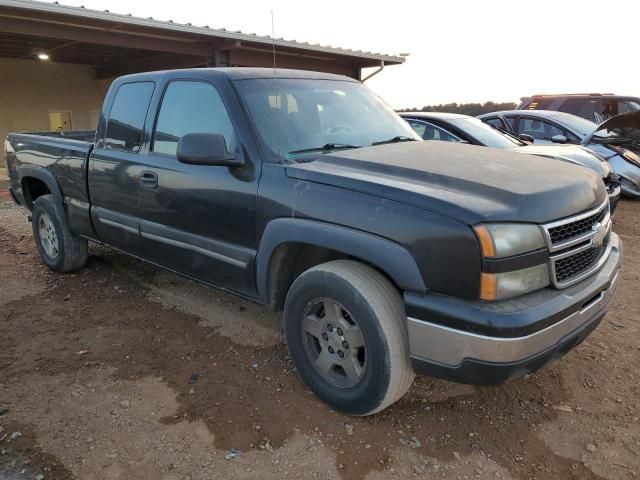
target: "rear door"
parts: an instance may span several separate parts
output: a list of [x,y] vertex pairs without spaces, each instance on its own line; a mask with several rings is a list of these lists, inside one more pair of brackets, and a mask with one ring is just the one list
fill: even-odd
[[109,95],[107,103],[110,107],[109,111],[103,112],[106,119],[104,127],[100,130],[96,145],[91,154],[88,176],[89,191],[92,207],[92,220],[100,240],[112,246],[136,255],[140,255],[140,243],[138,209],[138,185],[141,151],[145,141],[144,124],[155,87],[155,83],[148,81],[119,84]]
[[[257,181],[261,166],[259,158],[252,162],[242,142],[215,80],[211,82],[194,79],[170,80],[164,87],[148,147],[148,155],[141,156],[139,206],[141,241],[144,257],[163,266],[206,282],[249,295],[255,294],[253,266],[256,250],[256,223]],[[228,150],[245,159],[245,166],[234,168],[222,166],[190,165],[179,162],[175,156],[179,139],[187,133],[218,133],[224,135]],[[235,99],[231,92],[224,97]],[[227,82],[222,88],[230,88]]]

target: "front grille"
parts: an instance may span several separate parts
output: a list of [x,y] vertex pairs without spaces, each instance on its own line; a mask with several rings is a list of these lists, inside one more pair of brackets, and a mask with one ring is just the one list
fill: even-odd
[[569,281],[580,274],[590,269],[597,261],[605,250],[605,245],[603,245],[598,247],[590,248],[574,255],[555,261],[555,274],[557,282],[562,283]]
[[605,216],[606,212],[606,208],[589,217],[573,222],[568,223],[551,228],[548,231],[552,244],[556,244],[575,237],[588,233],[596,222],[601,222]]
[[608,246],[609,233],[611,226],[608,201],[600,207],[591,211],[551,223],[543,226],[550,255],[551,280],[555,287],[563,288],[579,281],[594,272],[602,262],[603,256],[609,251]]

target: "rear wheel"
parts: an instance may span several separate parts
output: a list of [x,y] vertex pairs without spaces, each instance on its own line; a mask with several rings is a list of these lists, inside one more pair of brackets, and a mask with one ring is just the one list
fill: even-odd
[[33,233],[37,248],[44,263],[52,270],[59,272],[68,272],[80,269],[86,264],[88,253],[87,240],[74,236],[69,228],[63,208],[55,202],[52,195],[48,194],[36,198],[32,212],[32,223]]
[[410,363],[406,319],[403,302],[397,290],[382,274],[367,266],[354,261],[338,260],[312,267],[297,278],[288,293],[285,305],[285,328],[290,354],[303,380],[316,395],[338,411],[354,415],[369,415],[384,409],[403,396],[412,383],[414,376]]

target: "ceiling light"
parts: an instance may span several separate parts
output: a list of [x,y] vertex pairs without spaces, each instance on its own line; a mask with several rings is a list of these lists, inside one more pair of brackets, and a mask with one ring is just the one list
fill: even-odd
[[49,58],[50,58],[48,54],[43,52],[41,52],[37,54],[38,59],[43,60],[49,60]]

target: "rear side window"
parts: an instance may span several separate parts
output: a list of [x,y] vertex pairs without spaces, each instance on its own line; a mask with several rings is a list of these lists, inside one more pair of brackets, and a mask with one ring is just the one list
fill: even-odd
[[235,151],[238,143],[233,126],[225,106],[218,92],[211,84],[195,81],[173,81],[166,89],[158,115],[154,137],[152,150],[158,153],[170,155],[175,155],[180,138],[186,134],[193,133],[213,133],[222,134],[225,138],[228,151]]
[[105,148],[138,153],[142,145],[144,124],[154,87],[154,82],[136,82],[121,85],[118,89],[113,102],[106,127]]

